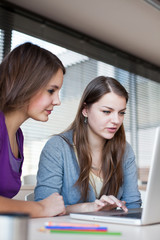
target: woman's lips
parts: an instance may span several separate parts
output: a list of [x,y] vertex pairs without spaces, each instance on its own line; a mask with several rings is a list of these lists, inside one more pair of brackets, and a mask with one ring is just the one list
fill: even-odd
[[51,114],[52,110],[46,110],[49,116]]
[[113,133],[115,133],[117,130],[117,128],[107,128],[108,132]]

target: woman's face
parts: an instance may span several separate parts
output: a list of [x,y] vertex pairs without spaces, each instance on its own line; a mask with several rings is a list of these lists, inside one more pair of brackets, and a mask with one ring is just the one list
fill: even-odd
[[121,97],[112,92],[110,92],[101,97],[98,101],[91,105],[89,108],[85,107],[82,112],[84,116],[88,117],[88,122],[87,124],[89,137],[94,137],[102,139],[109,139],[113,138],[115,134],[123,123],[125,111],[126,109],[126,99],[123,97]]
[[59,69],[57,73],[51,78],[46,87],[41,90],[31,98],[27,111],[27,114],[28,118],[32,118],[32,119],[44,122],[48,120],[48,116],[50,115],[53,110],[54,106],[57,106],[61,104],[59,97],[59,92],[62,86],[63,80],[63,73],[61,69]]

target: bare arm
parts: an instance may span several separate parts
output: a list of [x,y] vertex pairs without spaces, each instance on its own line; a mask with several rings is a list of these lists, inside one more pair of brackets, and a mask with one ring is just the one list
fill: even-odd
[[10,199],[3,197],[0,196],[0,212],[17,212],[26,213],[30,214],[31,217],[51,217],[53,216],[65,214],[65,209],[63,199],[58,193],[54,193],[47,198],[38,202],[30,201],[25,201]]

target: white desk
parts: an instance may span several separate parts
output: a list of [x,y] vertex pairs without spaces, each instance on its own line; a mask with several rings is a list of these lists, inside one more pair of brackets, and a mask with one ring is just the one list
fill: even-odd
[[[99,223],[101,226],[106,226],[108,227],[108,231],[112,232],[121,232],[122,234],[121,236],[97,235],[74,234],[56,233],[40,232],[39,229],[44,226],[44,223],[48,221],[60,222],[89,223],[88,221],[75,220],[70,218],[69,216],[62,216],[58,217],[48,218],[30,219],[29,222],[29,233],[28,240],[87,240],[104,240],[155,240],[159,240],[160,238],[160,224],[153,225],[140,227],[140,226],[119,225],[115,224]],[[91,223],[95,223],[97,222],[93,222]]]

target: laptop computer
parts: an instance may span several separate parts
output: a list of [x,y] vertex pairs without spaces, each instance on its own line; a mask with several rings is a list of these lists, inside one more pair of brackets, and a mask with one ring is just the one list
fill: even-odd
[[70,213],[70,217],[72,218],[85,220],[96,221],[111,223],[127,224],[132,225],[147,225],[151,224],[160,223],[160,168],[160,128],[159,126],[156,130],[155,140],[153,148],[153,152],[152,156],[150,169],[147,187],[146,192],[145,200],[143,210],[142,208],[134,209],[129,209],[128,213],[126,213],[122,210],[100,211],[95,212],[75,213]]

